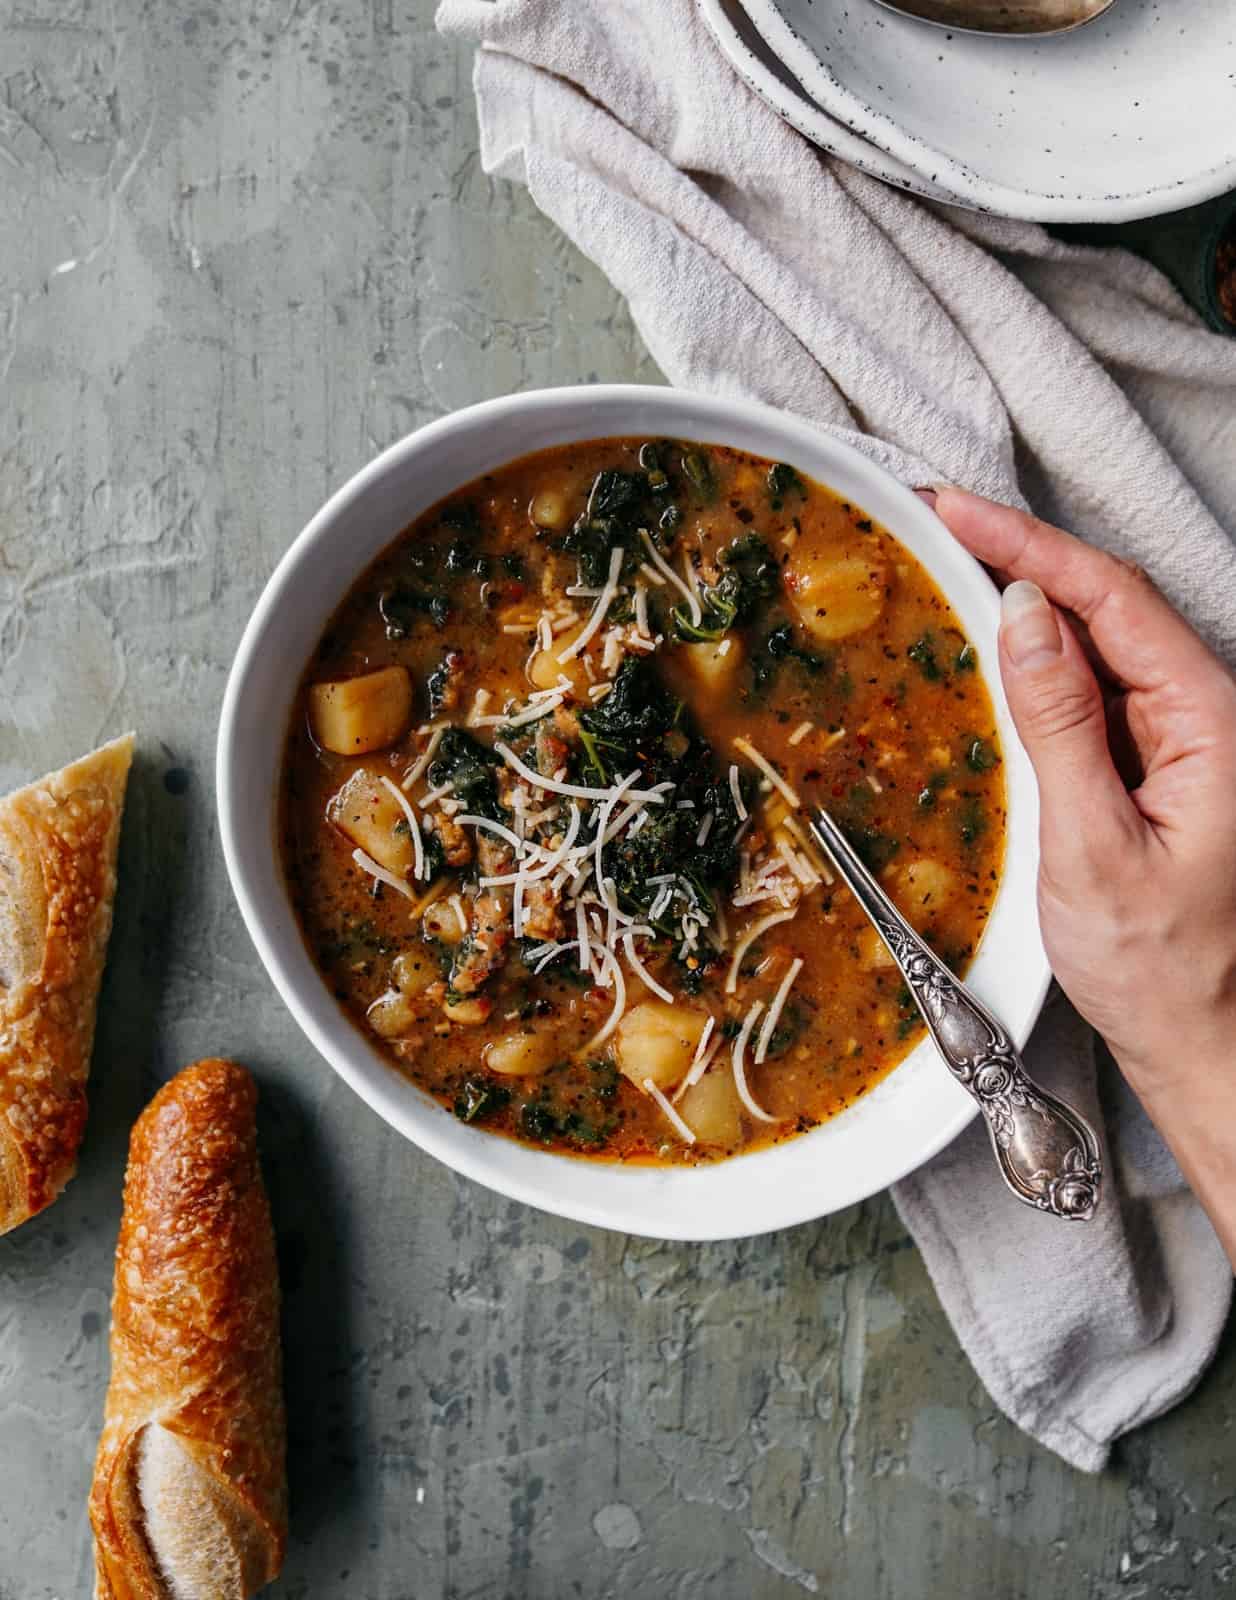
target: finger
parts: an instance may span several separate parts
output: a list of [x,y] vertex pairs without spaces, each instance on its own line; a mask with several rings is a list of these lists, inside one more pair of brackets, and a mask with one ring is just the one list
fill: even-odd
[[999,643],[1002,679],[1017,730],[1035,771],[1040,797],[1040,830],[1045,860],[1074,853],[1093,861],[1111,859],[1137,825],[1137,813],[1115,767],[1108,742],[1106,712],[1101,689],[1075,637],[1035,583],[1019,579],[1004,592]]
[[955,537],[980,560],[1013,578],[1035,582],[1052,601],[1076,614],[1085,625],[1106,667],[1131,688],[1152,689],[1201,669],[1210,672],[1220,665],[1216,657],[1141,571],[1028,514],[955,488],[942,486],[936,491],[935,510]]

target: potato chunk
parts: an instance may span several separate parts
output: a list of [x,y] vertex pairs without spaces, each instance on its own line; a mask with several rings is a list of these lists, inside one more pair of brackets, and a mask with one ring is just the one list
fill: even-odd
[[484,1064],[489,1070],[503,1075],[518,1076],[532,1076],[545,1072],[553,1061],[555,1053],[552,1039],[546,1035],[528,1031],[518,1031],[491,1043],[484,1054]]
[[[452,900],[438,900],[428,907],[422,917],[422,926],[426,936],[450,947],[458,945],[466,936],[469,926],[466,910],[466,903],[453,897]],[[465,917],[461,920],[456,908],[461,905],[465,905]]]
[[893,969],[896,964],[888,948],[873,927],[867,927],[858,935],[858,942],[860,963],[866,971],[879,971]]
[[942,863],[931,859],[924,858],[900,866],[894,876],[892,891],[894,898],[909,920],[917,926],[927,922],[953,898],[957,884],[956,874]]
[[735,1147],[741,1139],[741,1106],[731,1072],[715,1065],[684,1094],[677,1108],[700,1142],[727,1147]]
[[414,863],[413,845],[406,817],[397,800],[380,780],[379,776],[365,767],[357,769],[328,803],[327,816],[351,841],[388,870],[402,877],[410,876]]
[[392,974],[396,986],[400,993],[409,998],[414,998],[423,994],[434,984],[442,981],[441,969],[431,950],[423,948],[401,953],[392,964]]
[[647,1000],[633,1007],[622,1019],[615,1035],[617,1059],[621,1072],[639,1087],[649,1078],[663,1091],[677,1084],[687,1072],[706,1022],[705,1015],[692,1009],[658,1000]]
[[834,558],[819,554],[801,556],[786,575],[786,586],[799,619],[817,641],[830,642],[864,631],[878,620],[883,610],[887,575],[882,561],[860,557]]
[[540,528],[555,530],[565,528],[569,514],[569,507],[566,495],[560,490],[547,488],[539,491],[533,498],[530,505],[531,520]]
[[362,755],[391,745],[409,728],[413,713],[413,689],[410,675],[404,666],[393,666],[358,677],[313,685],[309,690],[308,711],[312,734],[320,746],[337,754]]
[[418,1020],[416,1010],[411,999],[397,988],[385,993],[371,1004],[366,1014],[370,1026],[381,1038],[396,1039],[405,1037],[414,1030]]
[[719,641],[692,643],[681,646],[681,658],[695,679],[703,687],[718,694],[727,690],[735,679],[746,655],[740,640],[733,636],[727,635]]
[[558,660],[559,652],[566,650],[582,630],[582,623],[558,634],[547,649],[537,649],[528,661],[527,674],[534,688],[549,689],[558,685],[563,676],[569,681],[572,693],[579,699],[586,694],[590,681],[579,655],[564,662]]

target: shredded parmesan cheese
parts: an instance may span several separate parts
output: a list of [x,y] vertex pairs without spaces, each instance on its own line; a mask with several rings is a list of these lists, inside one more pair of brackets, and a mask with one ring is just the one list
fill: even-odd
[[402,786],[405,791],[410,790],[422,776],[432,762],[447,726],[442,725],[435,728],[425,749],[405,775],[402,781]]
[[803,967],[804,963],[803,958],[795,958],[785,975],[774,997],[764,1021],[755,1050],[754,1060],[756,1064],[763,1064],[782,1011],[792,987]]
[[426,870],[422,838],[417,817],[404,792],[387,777],[382,775],[381,781],[399,804],[408,822],[413,846],[414,863],[413,868],[413,878],[418,879],[429,876]]
[[615,1002],[612,1012],[604,1025],[588,1042],[582,1054],[588,1055],[593,1052],[611,1036],[618,1026],[626,1007],[626,988],[620,965],[611,951],[602,944],[592,944],[591,949],[599,958],[603,968],[608,970],[615,992]]
[[816,726],[809,719],[800,723],[789,737],[787,743],[791,746],[798,746]]
[[773,912],[758,920],[746,930],[735,949],[725,986],[725,992],[731,994],[736,992],[738,976],[742,961],[747,952],[760,936],[773,926],[789,920],[796,914],[796,908]]
[[689,1145],[694,1145],[697,1137],[651,1077],[643,1081],[643,1088],[656,1103],[683,1141]]
[[647,529],[640,529],[640,536],[649,554],[654,567],[681,593],[688,604],[692,623],[697,627],[702,621],[702,610],[699,602],[692,590],[665,560],[657,550]]
[[607,612],[619,589],[618,579],[625,553],[620,545],[612,551],[607,579],[592,612],[571,645],[559,652],[557,658],[559,662],[566,662],[579,654],[590,642],[604,623]]
[[[544,777],[527,766],[502,742],[496,741],[493,747],[518,774],[534,788],[571,797],[589,800],[605,800],[612,791],[567,783],[555,778]],[[629,790],[629,798],[644,803],[662,803],[664,791],[673,786],[668,782],[664,782],[647,791]]]
[[801,809],[801,801],[797,793],[780,775],[761,753],[744,738],[738,737],[733,740],[733,747],[748,758],[779,792],[793,809]]
[[649,622],[647,595],[647,588],[644,583],[637,581],[635,585],[635,608],[636,624],[639,634],[650,639],[651,633]]
[[749,814],[746,809],[742,798],[738,767],[731,763],[728,778],[730,791],[732,796],[737,816],[742,823],[748,819]]
[[660,998],[671,1004],[675,1004],[675,996],[655,979],[635,952],[633,931],[629,930],[623,936],[623,944],[629,964],[643,983]]
[[762,1109],[754,1099],[747,1084],[744,1065],[745,1051],[753,1029],[763,1008],[763,1002],[757,999],[748,1011],[741,1030],[734,1042],[731,1059],[735,1086],[741,1101],[751,1116],[766,1123],[773,1123],[779,1120]]
[[377,862],[359,847],[352,852],[352,858],[365,872],[410,900],[416,898],[404,882]]

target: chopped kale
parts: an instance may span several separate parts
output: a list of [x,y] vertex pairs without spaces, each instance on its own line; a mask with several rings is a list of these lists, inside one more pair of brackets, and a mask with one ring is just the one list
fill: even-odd
[[453,1109],[455,1116],[466,1124],[485,1119],[506,1107],[510,1103],[511,1093],[507,1087],[479,1074],[474,1074],[463,1080],[455,1099]]
[[687,450],[682,457],[682,470],[692,488],[697,505],[704,505],[710,502],[715,492],[715,481],[708,458],[698,451]]
[[456,532],[472,537],[478,537],[481,531],[480,519],[475,504],[470,501],[458,501],[444,506],[439,514],[438,519],[441,525]]
[[780,510],[786,496],[792,493],[805,497],[806,489],[802,479],[796,470],[787,463],[776,463],[768,470],[767,483],[773,511]]
[[800,1006],[792,1002],[785,1006],[769,1041],[766,1052],[766,1058],[775,1058],[783,1054],[800,1035],[807,1023],[807,1018]]
[[813,677],[829,672],[833,664],[833,658],[808,651],[796,645],[793,626],[787,622],[772,630],[753,655],[752,663],[754,684],[757,690],[766,690],[771,684],[782,664],[786,662],[795,662]]
[[483,555],[477,555],[470,538],[461,538],[452,542],[446,553],[445,563],[447,571],[453,574],[469,573],[484,580],[489,574],[489,560]]
[[[668,779],[678,784],[677,797],[692,800],[692,807],[648,806],[648,819],[634,835],[627,831],[604,848],[603,864],[606,875],[613,878],[620,900],[646,914],[661,892],[661,886],[648,880],[673,876],[679,892],[711,914],[713,891],[732,882],[738,864],[734,840],[740,824],[730,788],[713,773],[711,749],[695,734],[682,703],[667,690],[655,668],[646,658],[631,656],[623,662],[609,696],[579,716],[584,776],[604,786],[638,767],[646,785]],[[682,900],[675,911],[657,919],[659,931],[669,937],[676,932]],[[711,811],[713,820],[703,845],[696,843],[704,818]]]
[[444,730],[436,758],[429,768],[428,777],[431,787],[436,788],[448,782],[453,784],[453,795],[462,801],[467,811],[496,820],[504,815],[497,797],[495,769],[501,765],[501,760],[492,750],[476,741],[462,729],[452,727]]
[[946,784],[949,774],[945,771],[936,771],[930,775],[925,785],[917,797],[917,803],[920,809],[927,811],[934,810],[938,801],[938,792]]
[[672,618],[676,635],[681,639],[698,642],[719,640],[731,627],[749,622],[779,587],[779,568],[767,544],[757,535],[750,534],[736,540],[720,553],[719,563],[724,569],[717,583],[704,590],[701,623],[695,624],[681,605],[674,609]]
[[844,830],[849,842],[868,870],[877,875],[888,865],[900,848],[900,840],[868,824],[846,826]]
[[444,627],[449,619],[450,605],[447,596],[439,592],[429,593],[401,585],[384,592],[379,599],[379,608],[388,640],[405,639],[411,632],[419,616],[428,615],[436,627]]
[[985,833],[987,826],[987,818],[980,799],[972,795],[964,798],[958,813],[958,828],[962,843],[968,846],[974,844]]
[[939,681],[943,675],[937,659],[933,635],[928,630],[906,650],[908,657],[916,663],[924,679],[928,681]]
[[622,775],[637,764],[646,767],[666,755],[660,742],[683,716],[683,704],[668,692],[654,667],[646,658],[632,655],[623,660],[612,689],[598,704],[579,714],[580,731],[590,763],[595,770]]
[[966,764],[975,774],[991,770],[998,762],[999,758],[992,743],[988,740],[979,736],[966,735],[963,740]]
[[427,696],[430,716],[435,718],[444,707],[450,683],[458,658],[455,652],[449,652],[438,665],[430,673],[427,679]]
[[658,448],[653,442],[647,442],[640,448],[638,460],[641,468],[644,472],[649,490],[655,494],[662,494],[670,488],[669,478],[662,465]]
[[599,1148],[606,1143],[619,1124],[612,1105],[618,1094],[619,1073],[611,1063],[595,1061],[589,1063],[590,1079],[581,1085],[574,1081],[570,1064],[552,1067],[542,1078],[534,1091],[519,1108],[518,1117],[521,1130],[540,1142],[560,1141],[586,1148]]
[[563,548],[578,557],[580,582],[595,587],[604,583],[608,575],[613,549],[620,546],[633,554],[638,542],[637,531],[641,523],[641,507],[648,488],[645,474],[608,469],[598,474],[590,491],[586,509],[563,539]]

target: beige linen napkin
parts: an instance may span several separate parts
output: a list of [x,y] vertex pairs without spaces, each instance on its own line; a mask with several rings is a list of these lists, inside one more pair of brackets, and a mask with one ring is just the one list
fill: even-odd
[[[1231,660],[1236,653],[1236,555],[1223,527],[1236,527],[1236,347],[1207,332],[1161,276],[1134,257],[1059,245],[1039,228],[925,204],[822,155],[785,125],[734,75],[688,0],[442,0],[438,26],[479,44],[475,76],[485,170],[527,185],[535,201],[626,295],[643,338],[670,381],[687,388],[757,397],[834,431],[913,485],[941,477],[1036,511],[1143,565]],[[1048,1007],[1027,1052],[1031,1070],[1105,1122],[1115,1181],[1095,1222],[1072,1228],[1024,1209],[1003,1191],[978,1124],[894,1193],[959,1338],[996,1403],[1024,1429],[1080,1468],[1098,1471],[1114,1437],[1170,1406],[1191,1388],[1212,1355],[1228,1310],[1233,1279],[1217,1240],[1157,1137],[1118,1080],[1097,1073],[1090,1032],[1058,995]]]

